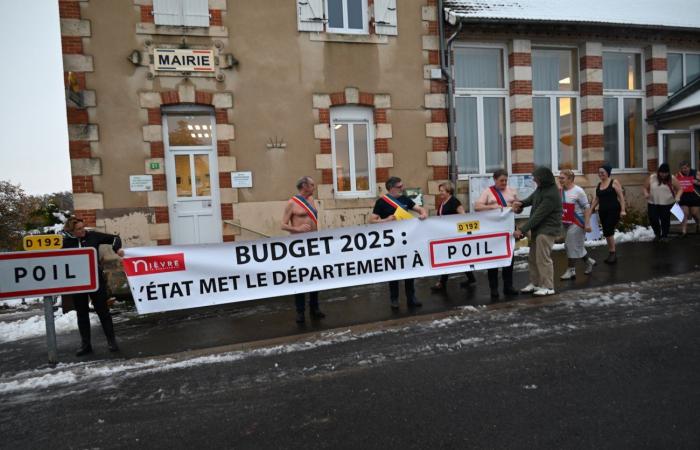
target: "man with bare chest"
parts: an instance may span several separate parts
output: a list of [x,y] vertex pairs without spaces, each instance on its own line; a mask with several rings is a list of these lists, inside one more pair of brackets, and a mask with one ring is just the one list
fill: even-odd
[[[296,234],[317,231],[318,227],[318,214],[313,196],[315,188],[315,182],[310,176],[304,176],[299,179],[296,184],[298,194],[293,196],[286,205],[281,223],[281,229],[292,234]],[[325,314],[320,311],[318,301],[318,292],[309,292],[309,301],[310,317],[313,319],[320,319],[325,317]],[[296,323],[305,323],[305,293],[295,294],[295,302],[297,315]]]

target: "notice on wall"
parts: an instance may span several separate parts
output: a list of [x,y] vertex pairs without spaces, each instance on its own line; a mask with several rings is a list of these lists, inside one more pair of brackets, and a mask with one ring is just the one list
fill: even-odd
[[233,188],[250,188],[253,186],[252,175],[252,171],[245,171],[241,172],[231,172],[231,180]]
[[210,245],[167,246],[126,248],[123,265],[138,312],[142,314],[207,306],[367,284],[508,266],[513,258],[514,241],[511,233],[514,227],[514,214],[510,208],[473,214],[455,215],[334,229],[260,240]]
[[153,179],[152,175],[131,175],[130,178],[130,191],[134,192],[153,191]]
[[215,72],[215,62],[212,50],[178,49],[170,49],[156,48],[154,51],[154,70],[159,71],[188,72]]

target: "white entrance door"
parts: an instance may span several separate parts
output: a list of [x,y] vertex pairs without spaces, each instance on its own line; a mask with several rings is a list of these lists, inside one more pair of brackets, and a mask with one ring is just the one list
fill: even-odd
[[679,169],[679,164],[684,161],[689,162],[692,168],[696,167],[697,162],[695,159],[696,153],[694,148],[695,144],[690,130],[659,130],[659,155],[660,153],[659,163],[668,163],[672,173],[676,173]]
[[186,107],[178,106],[163,111],[163,128],[165,148],[165,160],[171,239],[172,245],[187,244],[218,243],[222,242],[222,226],[220,208],[218,171],[214,115],[212,110],[208,108]]

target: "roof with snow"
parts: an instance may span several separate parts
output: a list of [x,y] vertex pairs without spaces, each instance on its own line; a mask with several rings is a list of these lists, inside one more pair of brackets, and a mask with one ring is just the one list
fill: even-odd
[[461,20],[477,21],[481,20],[488,21],[494,20],[513,21],[549,22],[610,25],[615,24],[635,26],[692,29],[700,30],[700,0],[575,0],[445,0],[444,5],[446,20],[453,24]]
[[673,95],[662,105],[648,117],[647,121],[659,121],[661,122],[691,115],[700,115],[700,76],[693,81],[689,83]]

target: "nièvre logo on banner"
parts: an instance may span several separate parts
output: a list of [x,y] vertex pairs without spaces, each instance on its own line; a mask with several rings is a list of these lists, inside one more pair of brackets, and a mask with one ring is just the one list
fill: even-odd
[[124,258],[123,263],[124,269],[127,276],[151,275],[160,273],[169,272],[182,271],[186,270],[184,257],[184,253],[171,254],[139,257],[135,258]]

